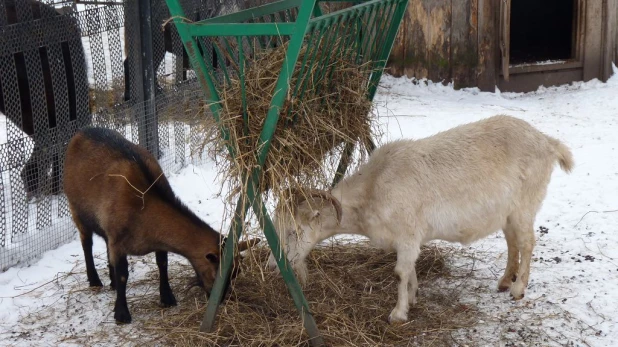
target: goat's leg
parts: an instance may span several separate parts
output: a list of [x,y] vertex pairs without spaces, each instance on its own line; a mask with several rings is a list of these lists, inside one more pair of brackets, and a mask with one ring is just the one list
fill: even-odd
[[110,259],[110,255],[109,246],[108,247],[107,242],[106,240],[107,251],[108,263],[108,267],[110,279],[110,285],[111,289],[115,290],[116,288],[116,279],[114,266],[112,264]]
[[508,252],[507,264],[504,275],[500,279],[498,283],[498,291],[503,292],[509,289],[514,281],[516,280],[519,267],[519,251],[517,239],[516,230],[510,222],[509,220],[503,229],[507,244]]
[[[94,264],[93,253],[92,249],[93,243],[93,235],[92,231],[86,229],[81,221],[78,216],[72,213],[74,216],[74,221],[79,231],[80,235],[81,242],[84,253],[86,266],[87,276],[89,283],[90,287],[102,287],[103,285],[99,277]],[[72,208],[70,212],[73,212]]]
[[[395,267],[395,273],[399,279],[398,290],[398,298],[396,306],[389,315],[389,323],[407,322],[407,315],[409,307],[409,293],[408,286],[412,281],[413,285],[417,282],[416,278],[416,274],[414,269],[416,261],[420,253],[420,249],[417,247],[409,247],[397,250],[397,263]],[[414,279],[410,278],[414,275]]]
[[156,257],[156,262],[159,269],[160,279],[160,295],[161,303],[165,306],[175,306],[177,303],[170,286],[168,276],[168,253],[163,251],[155,251]]
[[418,282],[416,274],[415,267],[412,267],[409,278],[408,304],[415,306],[417,302],[418,286]]
[[[112,263],[115,269],[116,281],[116,291],[117,295],[114,310],[114,317],[117,323],[131,323],[131,315],[128,308],[126,298],[126,286],[129,274],[127,256],[123,254],[115,254],[113,247],[111,253]],[[109,245],[113,245],[111,241]]]
[[516,281],[512,284],[510,293],[514,300],[523,299],[525,290],[528,285],[532,253],[534,247],[536,243],[532,223],[522,223],[516,234],[517,240],[517,245],[521,254],[521,258]]

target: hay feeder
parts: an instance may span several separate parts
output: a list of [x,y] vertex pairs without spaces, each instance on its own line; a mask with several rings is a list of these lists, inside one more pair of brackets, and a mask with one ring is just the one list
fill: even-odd
[[242,234],[245,216],[250,206],[257,217],[296,307],[301,315],[312,345],[323,345],[323,341],[302,291],[282,251],[279,239],[261,196],[267,192],[279,191],[299,178],[313,175],[319,168],[324,157],[340,148],[341,158],[334,180],[335,184],[346,171],[355,143],[361,143],[369,152],[373,148],[368,115],[375,92],[409,0],[367,0],[348,1],[349,7],[342,6],[342,1],[299,0],[284,0],[197,22],[188,21],[178,0],[165,0],[204,93],[206,103],[217,124],[219,145],[226,150],[227,174],[236,184],[235,188],[238,198],[220,268],[208,304],[200,331],[212,331],[218,307],[229,285],[236,242]]

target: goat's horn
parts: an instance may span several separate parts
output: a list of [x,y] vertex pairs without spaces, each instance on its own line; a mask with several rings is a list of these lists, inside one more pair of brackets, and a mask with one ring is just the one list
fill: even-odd
[[[322,190],[314,189],[308,189],[308,195],[328,200],[331,202],[336,211],[338,223],[341,223],[342,217],[342,207],[340,202],[330,192]],[[297,190],[294,191],[295,195],[300,197],[296,200],[296,204],[299,204],[305,200],[306,200],[306,195],[302,194]]]

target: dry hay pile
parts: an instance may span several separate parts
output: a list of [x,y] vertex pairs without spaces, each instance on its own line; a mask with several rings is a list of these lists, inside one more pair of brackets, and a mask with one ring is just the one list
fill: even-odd
[[[440,291],[431,281],[435,279],[447,277],[449,273],[445,258],[455,250],[448,248],[424,247],[417,263],[417,270],[421,292],[417,306],[411,308],[409,314],[410,321],[402,325],[390,325],[387,320],[390,310],[395,306],[397,295],[397,281],[393,271],[397,256],[362,244],[348,244],[316,248],[309,259],[309,279],[304,291],[319,329],[328,346],[349,346],[406,345],[417,343],[421,345],[444,345],[453,330],[475,325],[478,315],[476,308],[458,303],[458,293]],[[165,345],[186,346],[309,346],[308,337],[282,278],[260,269],[268,257],[268,247],[256,247],[244,262],[242,271],[231,286],[231,293],[219,310],[215,332],[206,334],[198,331],[207,303],[202,290],[185,291],[175,290],[178,306],[172,309],[156,309],[157,295],[147,297],[153,303],[133,303],[132,308],[136,315],[148,314],[137,310],[157,310],[145,324],[146,330],[152,332],[157,340]],[[172,283],[172,288],[178,288],[188,283],[193,271],[187,266],[185,277],[178,273],[171,275],[172,280],[182,278],[183,283]],[[153,286],[157,283],[154,275]]]
[[[378,136],[371,102],[367,98],[370,70],[373,65],[369,62],[358,64],[352,61],[351,57],[356,54],[356,48],[345,48],[347,37],[343,35],[335,40],[317,40],[303,46],[291,77],[288,94],[285,99],[265,163],[260,185],[262,193],[268,192],[279,201],[288,201],[290,189],[316,188],[323,189],[331,183],[345,143],[361,144],[355,148],[361,154],[356,163],[364,161],[365,149],[371,139]],[[253,52],[244,65],[244,84],[237,74],[230,74],[230,82],[224,79],[219,88],[222,124],[230,130],[229,142],[222,141],[218,130],[208,123],[201,130],[205,138],[203,145],[209,148],[211,157],[217,163],[218,173],[224,184],[229,184],[230,190],[227,201],[235,201],[234,196],[247,188],[248,182],[241,182],[243,173],[257,166],[257,155],[260,137],[286,53],[288,45],[284,43],[275,48]],[[248,124],[243,121],[242,85],[245,89]],[[226,145],[232,146],[237,154],[234,159],[227,153]],[[232,65],[229,69],[238,71],[239,65],[228,55]],[[305,91],[302,97],[294,96],[297,89]],[[303,64],[306,60],[315,62]]]

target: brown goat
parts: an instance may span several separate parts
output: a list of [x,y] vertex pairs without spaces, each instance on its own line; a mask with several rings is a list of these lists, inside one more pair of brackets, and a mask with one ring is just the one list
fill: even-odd
[[[156,159],[146,149],[132,143],[113,130],[98,128],[84,128],[75,134],[68,145],[64,169],[64,188],[75,224],[79,230],[85,257],[89,286],[103,286],[94,265],[92,250],[92,236],[94,232],[106,241],[111,285],[117,292],[114,317],[117,322],[128,323],[132,320],[125,297],[128,274],[127,255],[142,255],[155,252],[160,275],[160,291],[161,303],[165,306],[177,305],[169,284],[167,270],[167,252],[177,253],[188,259],[196,272],[199,283],[210,292],[218,267],[222,247],[221,235],[199,218],[177,198]],[[261,241],[257,239],[238,244],[238,251],[242,251]],[[236,276],[239,263],[235,263],[232,276]]]

